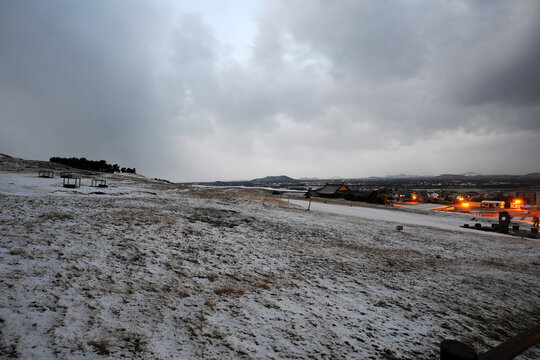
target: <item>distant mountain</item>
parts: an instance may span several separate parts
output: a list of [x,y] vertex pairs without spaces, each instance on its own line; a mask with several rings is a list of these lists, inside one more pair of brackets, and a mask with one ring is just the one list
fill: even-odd
[[[453,180],[462,179],[465,177],[469,177],[472,175],[456,174],[441,174],[436,177],[436,178],[449,180]],[[477,174],[476,176],[478,176]]]
[[251,180],[251,182],[256,183],[293,183],[298,182],[300,181],[289,177],[285,175],[281,175],[279,176],[267,176],[263,178],[259,178]]
[[487,186],[497,186],[503,184],[520,184],[524,186],[540,186],[540,172],[535,172],[524,175],[484,175],[472,172],[467,172],[460,174],[422,175],[415,175],[399,174],[382,177],[354,178],[341,178],[337,177],[329,178],[305,178],[295,179],[285,175],[275,176],[268,176],[251,180],[233,181],[195,182],[193,184],[221,186],[245,186],[286,187],[308,186],[312,181],[332,183],[340,183],[344,182],[350,184],[364,183],[364,185],[393,186],[403,185],[407,183],[432,181],[436,185],[445,182],[447,187],[451,183],[458,183],[454,186],[459,186],[459,183],[470,183],[474,181],[475,185],[483,184]]
[[479,179],[480,178],[490,178],[494,179],[509,178],[540,178],[540,173],[536,172],[523,175],[504,174],[494,175],[486,175],[473,172],[467,172],[460,174],[442,174],[437,176],[437,178],[452,179],[456,179],[471,178],[471,177]]
[[398,174],[394,175],[389,175],[383,178],[388,179],[400,179],[417,178],[423,177],[425,176],[416,175]]
[[474,172],[467,172],[460,175],[467,177],[476,176],[482,175],[481,174]]

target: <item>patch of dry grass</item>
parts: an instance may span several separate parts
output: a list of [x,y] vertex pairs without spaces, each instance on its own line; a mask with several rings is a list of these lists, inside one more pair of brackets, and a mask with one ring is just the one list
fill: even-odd
[[101,339],[89,341],[88,345],[92,346],[98,355],[106,356],[111,354],[109,349],[111,345],[111,343],[108,339],[102,338]]
[[177,284],[167,284],[162,287],[162,292],[167,293],[178,296],[181,298],[189,297],[190,296],[189,292],[185,289],[183,289],[179,288]]
[[214,291],[217,295],[232,295],[241,296],[245,294],[245,290],[240,288],[235,287],[228,285],[223,286],[218,288],[215,288]]
[[40,215],[39,218],[43,221],[48,221],[48,220],[52,221],[56,221],[69,220],[74,219],[74,216],[70,214],[66,213],[56,212],[51,212],[49,213],[45,213]]
[[17,249],[16,249],[9,251],[10,256],[11,255],[17,255],[22,256],[26,255],[26,253],[25,249],[21,248]]
[[166,228],[171,227],[179,221],[176,217],[168,215],[159,215],[143,213],[133,211],[129,210],[121,210],[111,213],[114,215],[129,219],[130,221],[135,223],[135,225],[164,223],[166,225],[161,228]]
[[207,299],[204,304],[206,306],[210,308],[211,309],[212,309],[216,306],[216,302],[214,301],[215,300]]
[[218,274],[214,273],[208,273],[206,276],[209,280],[213,282],[214,281],[218,278]]
[[255,286],[257,288],[268,290],[272,287],[269,285],[273,283],[276,281],[276,277],[273,275],[268,275],[259,280]]

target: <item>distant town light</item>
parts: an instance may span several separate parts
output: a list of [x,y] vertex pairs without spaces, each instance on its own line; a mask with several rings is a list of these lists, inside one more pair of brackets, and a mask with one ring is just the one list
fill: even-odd
[[524,200],[518,198],[511,200],[511,208],[517,209],[521,209],[524,204]]

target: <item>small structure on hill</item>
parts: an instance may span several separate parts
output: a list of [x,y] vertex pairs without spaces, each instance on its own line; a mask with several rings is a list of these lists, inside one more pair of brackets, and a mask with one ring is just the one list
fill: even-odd
[[64,171],[66,172],[61,172],[60,175],[61,178],[71,178],[73,177],[73,173],[70,171]]
[[505,203],[504,201],[488,200],[485,200],[481,201],[481,207],[486,208],[504,208]]
[[81,178],[77,178],[67,177],[63,179],[63,186],[67,188],[77,188],[81,186]]
[[108,186],[105,179],[93,179],[91,180],[91,184],[90,186],[92,187],[107,188]]
[[517,198],[511,201],[510,206],[511,209],[521,209],[525,206],[525,202],[521,199]]
[[320,189],[313,191],[312,194],[316,196],[330,198],[342,198],[351,191],[346,185],[342,184],[326,184],[325,186]]
[[39,177],[50,178],[54,178],[54,172],[50,170],[40,170],[39,173]]

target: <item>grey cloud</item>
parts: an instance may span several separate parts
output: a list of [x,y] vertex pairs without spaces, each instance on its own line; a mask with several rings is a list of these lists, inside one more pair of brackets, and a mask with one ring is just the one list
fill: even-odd
[[[483,68],[479,65],[469,81],[463,81],[466,86],[455,89],[457,99],[462,103],[468,105],[474,105],[490,103],[506,103],[514,106],[540,104],[540,58],[540,24],[536,24],[531,34],[525,34],[529,40],[519,48],[502,44],[497,50],[503,53],[512,53],[509,59]],[[537,18],[540,14],[539,10]]]
[[470,105],[481,105],[491,103],[497,103],[517,106],[538,104],[540,100],[540,45],[538,39],[540,35],[540,3],[533,1],[505,2],[494,1],[484,3],[472,2],[468,16],[463,16],[455,25],[461,27],[470,37],[452,45],[446,55],[454,61],[448,63],[445,72],[452,77],[448,82],[452,94],[459,104]]
[[419,71],[424,60],[426,44],[421,19],[421,7],[417,5],[409,5],[399,2],[369,1],[333,1],[315,0],[317,1],[271,2],[267,16],[272,18],[265,21],[274,28],[280,23],[282,31],[289,32],[297,41],[306,43],[326,55],[333,61],[335,73],[341,77],[355,76],[365,81],[373,80],[377,81],[390,77],[410,77]]
[[[327,108],[336,105],[335,99],[358,110],[349,115],[357,121],[374,121],[405,133],[420,133],[427,136],[440,129],[456,129],[462,127],[474,129],[538,129],[538,108],[529,106],[536,103],[539,95],[538,66],[540,44],[537,40],[539,33],[538,17],[540,5],[532,1],[510,2],[499,1],[487,2],[438,2],[322,1],[271,2],[260,24],[264,36],[258,36],[261,42],[267,38],[271,45],[284,34],[290,34],[295,41],[306,45],[332,62],[330,72],[341,89],[335,90],[340,94],[325,93],[318,105],[320,114]],[[529,105],[507,111],[507,105]],[[272,47],[283,55],[285,51],[282,47]],[[302,101],[308,96],[299,96],[297,100]],[[257,44],[263,49],[269,44]]]
[[[152,85],[145,67],[153,66],[151,55],[139,49],[151,43],[151,35],[140,27],[140,19],[152,20],[152,8],[124,8],[119,2],[107,3],[103,2],[81,3],[68,1],[46,2],[4,2],[0,17],[0,51],[2,55],[0,65],[2,116],[7,123],[1,136],[9,137],[11,128],[24,129],[30,137],[47,139],[50,155],[76,155],[105,156],[112,153],[121,158],[128,158],[127,150],[119,144],[128,145],[134,137],[140,136],[137,130],[153,117],[155,109],[154,97],[148,92]],[[20,146],[32,147],[32,141]],[[34,148],[33,152],[42,155],[40,150]]]
[[[501,134],[517,134],[523,130],[538,133],[540,112],[538,22],[540,3],[532,1],[432,1],[418,2],[384,1],[270,0],[261,9],[249,59],[235,59],[202,14],[168,13],[164,2],[86,1],[2,1],[0,7],[0,104],[2,152],[29,157],[46,158],[55,154],[109,159],[157,176],[197,180],[226,177],[241,178],[245,175],[229,172],[245,163],[246,168],[259,168],[266,164],[289,166],[297,157],[305,169],[317,169],[320,158],[346,158],[349,163],[360,154],[376,154],[382,163],[390,150],[407,150],[406,154],[422,154],[424,145],[440,134],[473,134],[472,139],[499,139]],[[469,148],[487,160],[494,144],[488,143]],[[446,155],[448,163],[459,163],[451,152]],[[328,169],[348,166],[334,163]],[[464,146],[459,154],[466,154],[468,147]]]

